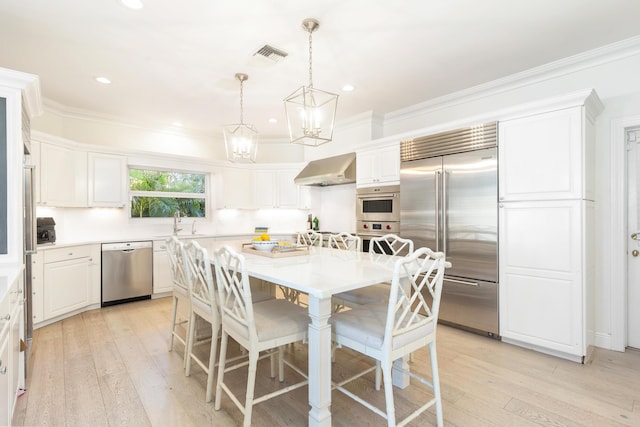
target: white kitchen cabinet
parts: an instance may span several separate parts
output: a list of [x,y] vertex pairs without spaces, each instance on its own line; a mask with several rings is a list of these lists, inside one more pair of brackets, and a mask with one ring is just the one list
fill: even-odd
[[253,173],[253,203],[256,208],[289,208],[294,209],[299,207],[298,202],[298,186],[294,183],[294,179],[298,172],[297,170],[255,170]]
[[520,200],[555,200],[580,198],[593,200],[594,194],[594,142],[593,121],[586,120],[583,106],[569,108],[501,122],[499,124],[499,154],[500,158],[499,197],[501,201]]
[[127,197],[128,193],[127,189],[128,179],[126,157],[123,156],[89,152],[87,155],[88,165],[88,206],[93,207],[125,207],[127,204]]
[[504,341],[577,361],[583,361],[594,338],[594,253],[594,121],[602,106],[594,91],[588,91],[548,101],[547,109],[541,104],[540,109],[528,115],[499,123],[499,266],[500,335]]
[[166,292],[171,292],[173,288],[172,279],[172,275],[167,248],[166,240],[157,240],[153,242],[153,294],[165,293]]
[[368,150],[360,151],[356,153],[357,168],[356,169],[356,184],[357,188],[368,187],[380,185],[399,185],[400,181],[400,143],[394,145]]
[[48,320],[100,303],[100,286],[101,282],[100,263],[100,245],[84,245],[69,247],[44,250],[43,320]]
[[41,143],[40,148],[40,204],[45,206],[68,207],[87,207],[87,153],[54,144]]
[[19,343],[24,339],[24,317],[23,313],[24,307],[23,278],[21,272],[9,285],[5,294],[0,302],[0,425],[11,425],[11,420],[17,397],[18,389],[24,387],[24,363]]
[[253,181],[252,172],[250,169],[230,167],[224,167],[221,173],[216,178],[216,207],[219,209],[225,208],[234,209],[249,209],[253,207]]
[[500,334],[504,341],[529,344],[534,348],[579,361],[586,353],[588,338],[586,294],[593,287],[593,202],[581,200],[566,200],[562,201],[525,201],[500,204],[499,213],[500,281]]

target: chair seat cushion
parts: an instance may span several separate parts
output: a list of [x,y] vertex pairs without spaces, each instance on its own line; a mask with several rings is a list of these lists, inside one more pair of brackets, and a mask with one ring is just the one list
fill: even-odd
[[383,303],[389,299],[390,285],[387,283],[381,283],[375,285],[336,294],[335,297],[344,301],[344,302],[356,305],[361,305]]
[[[296,334],[306,335],[310,321],[306,309],[283,299],[272,299],[252,304],[257,335],[260,342],[267,341]],[[223,321],[223,328],[227,329],[232,336],[236,335],[248,340],[247,329],[228,315]]]
[[270,300],[275,299],[275,296],[267,292],[252,289],[252,301],[255,303],[266,301]]
[[[387,305],[367,305],[369,306],[360,307],[346,311],[337,313],[332,317],[333,321],[333,327],[336,339],[340,343],[340,336],[356,342],[369,349],[380,351],[383,344],[387,314]],[[391,346],[392,350],[396,350],[407,344],[425,337],[432,333],[434,329],[433,321],[429,321],[415,328],[394,337]],[[420,321],[427,318],[420,315]]]

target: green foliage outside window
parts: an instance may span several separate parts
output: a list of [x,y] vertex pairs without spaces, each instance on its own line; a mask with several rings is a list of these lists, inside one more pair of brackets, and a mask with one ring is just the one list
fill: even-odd
[[135,218],[154,217],[172,217],[178,210],[183,217],[204,217],[206,213],[206,175],[204,174],[142,169],[130,169],[131,216]]

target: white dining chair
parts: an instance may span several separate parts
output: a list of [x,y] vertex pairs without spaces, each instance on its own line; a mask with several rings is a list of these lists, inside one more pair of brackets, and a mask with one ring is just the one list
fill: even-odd
[[[436,332],[440,301],[445,267],[450,267],[442,252],[434,252],[427,248],[421,248],[396,262],[387,305],[368,305],[337,313],[332,317],[334,340],[341,346],[350,348],[374,359],[381,366],[385,392],[386,411],[376,407],[345,387],[350,382],[376,369],[374,366],[343,381],[334,384],[334,388],[347,395],[387,420],[389,426],[404,425],[414,419],[428,408],[435,405],[437,426],[443,426],[443,418],[436,349]],[[433,392],[433,398],[421,406],[401,421],[396,421],[392,380],[392,369],[397,370],[431,388]],[[425,346],[429,347],[431,366],[431,381],[393,365],[394,362]],[[429,294],[431,298],[424,298],[424,294]]]
[[[179,308],[189,314],[191,305],[189,291],[189,287],[185,273],[184,266],[184,245],[175,235],[166,240],[167,250],[172,280],[172,307],[170,329],[169,351],[172,351],[174,347],[174,340],[177,340],[184,345],[183,367],[186,367],[187,357],[187,344],[189,337],[189,315],[184,321],[177,321]],[[181,325],[185,331],[185,337],[181,336],[177,329]]]
[[[187,348],[186,377],[191,374],[192,361],[196,362],[204,371],[207,375],[207,382],[205,398],[206,402],[210,402],[212,398],[215,365],[217,353],[219,331],[221,327],[221,318],[217,301],[217,297],[211,270],[211,264],[207,250],[202,247],[194,240],[188,242],[184,247],[184,268],[189,286],[191,302]],[[196,327],[199,319],[210,324],[211,334],[202,339],[197,336]],[[194,351],[194,347],[210,342],[210,349],[207,361],[202,360]]]
[[[336,294],[333,299],[334,305],[338,311],[346,306],[352,308],[368,304],[376,304],[385,303],[389,295],[389,287],[390,283],[381,283],[375,285]],[[394,234],[387,234],[383,236],[370,238],[369,253],[380,253],[399,256],[412,254],[414,250],[414,244],[412,240],[400,237]]]
[[320,233],[313,230],[302,231],[297,233],[297,245],[316,246],[322,246],[323,242],[323,235]]
[[[244,415],[244,426],[250,426],[253,406],[274,397],[308,384],[307,375],[294,365],[284,360],[282,346],[300,341],[306,340],[309,319],[306,310],[298,305],[284,299],[274,299],[256,303],[252,302],[251,289],[243,255],[236,252],[229,246],[224,245],[215,252],[215,266],[222,319],[222,334],[214,409],[220,410],[223,391],[228,396]],[[254,393],[257,364],[261,352],[266,352],[267,356],[278,355],[279,378],[280,382],[284,381],[284,363],[305,378],[304,380],[254,399]],[[226,367],[227,345],[229,336],[248,351],[249,355],[247,383],[244,406],[225,382],[225,373],[248,364],[244,363]]]
[[341,232],[341,233],[329,235],[328,240],[328,247],[336,249],[345,250],[360,251],[362,244],[362,239],[358,236],[345,232]]

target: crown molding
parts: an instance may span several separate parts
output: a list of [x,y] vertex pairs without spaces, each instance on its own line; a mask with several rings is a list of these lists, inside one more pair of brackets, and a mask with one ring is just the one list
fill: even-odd
[[452,107],[457,105],[474,101],[542,82],[632,56],[640,54],[640,35],[578,54],[496,80],[442,96],[409,107],[385,114],[385,123],[390,123]]
[[42,100],[39,81],[39,77],[36,75],[17,71],[4,68],[0,68],[0,85],[21,89],[23,94],[23,99],[30,116],[33,117],[43,114]]

